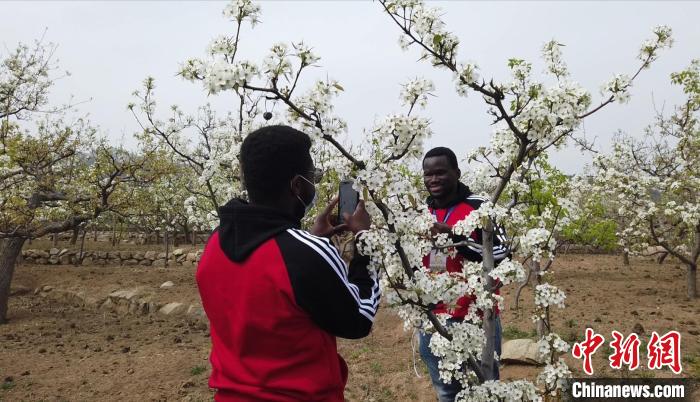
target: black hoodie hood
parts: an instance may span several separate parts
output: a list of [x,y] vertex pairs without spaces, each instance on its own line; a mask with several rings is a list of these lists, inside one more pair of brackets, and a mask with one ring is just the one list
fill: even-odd
[[236,262],[242,262],[260,245],[272,237],[290,228],[299,228],[301,221],[270,207],[249,204],[242,199],[233,199],[219,209],[220,224],[218,229],[220,246],[228,258]]
[[[458,188],[456,196],[447,203],[443,208],[449,208],[455,205],[464,200],[472,194],[471,190],[467,186],[460,182],[458,182]],[[434,200],[432,196],[428,196],[426,200],[427,205],[432,208],[435,208],[434,204]]]

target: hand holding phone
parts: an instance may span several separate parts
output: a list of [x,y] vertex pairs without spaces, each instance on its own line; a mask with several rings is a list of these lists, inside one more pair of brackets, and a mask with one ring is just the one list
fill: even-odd
[[310,230],[310,233],[317,236],[330,238],[331,236],[348,229],[346,224],[338,224],[338,222],[333,222],[334,220],[332,215],[335,207],[339,203],[339,198],[335,197],[329,204],[315,219],[313,225]]
[[339,222],[347,226],[347,230],[357,233],[362,230],[368,230],[371,225],[371,218],[364,206],[364,201],[359,200],[359,193],[352,188],[353,181],[345,180],[340,183],[339,190],[339,201],[338,216]]
[[338,218],[338,223],[345,223],[345,215],[352,215],[357,207],[359,200],[359,193],[353,189],[353,181],[349,180],[344,180],[340,182],[339,189]]

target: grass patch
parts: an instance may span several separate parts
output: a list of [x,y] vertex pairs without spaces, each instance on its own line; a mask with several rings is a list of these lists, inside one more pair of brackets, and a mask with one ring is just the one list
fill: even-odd
[[355,349],[350,352],[350,358],[352,359],[356,359],[365,354],[368,354],[370,351],[369,347],[368,347],[364,345],[360,347]]
[[570,343],[579,342],[583,340],[584,340],[584,335],[581,334],[574,331],[570,331],[564,335],[563,334],[562,339]]
[[656,374],[652,371],[640,371],[636,373],[635,377],[640,378],[656,378]]
[[192,367],[190,371],[191,375],[196,376],[201,374],[207,371],[207,368],[204,366],[194,366],[196,367]]
[[7,390],[11,389],[15,386],[14,382],[10,381],[6,382],[3,382],[1,386],[0,386],[3,390]]
[[528,332],[520,330],[516,327],[512,326],[506,326],[503,330],[502,337],[506,339],[515,339],[530,338],[536,336],[536,331],[532,330]]
[[394,393],[391,389],[382,387],[379,392],[378,399],[380,401],[396,401],[397,399],[396,395]]
[[700,358],[692,355],[683,356],[682,361],[684,362],[683,367],[683,372],[687,371],[693,378],[700,379]]
[[370,363],[370,367],[373,373],[379,375],[377,374],[381,374],[383,372],[383,368],[380,362],[376,361],[373,361]]

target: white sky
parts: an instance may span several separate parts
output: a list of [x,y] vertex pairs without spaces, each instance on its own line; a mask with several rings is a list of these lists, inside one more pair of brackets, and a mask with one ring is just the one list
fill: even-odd
[[[187,111],[209,101],[222,111],[234,103],[231,95],[208,98],[199,85],[186,82],[175,76],[179,63],[190,57],[202,57],[210,40],[220,34],[232,34],[234,25],[222,17],[223,2],[116,1],[106,2],[0,2],[0,43],[2,55],[20,41],[28,43],[41,36],[47,27],[46,40],[59,44],[57,54],[61,67],[73,75],[58,82],[52,91],[52,102],[65,103],[72,94],[76,100],[91,100],[79,106],[111,139],[133,145],[131,135],[139,129],[125,106],[132,100],[131,94],[148,74],[156,78],[159,106],[178,104]],[[542,72],[539,50],[544,42],[553,38],[566,45],[563,53],[574,79],[592,92],[597,103],[600,86],[615,73],[633,73],[639,65],[636,58],[641,41],[651,36],[651,27],[661,24],[672,26],[676,43],[672,49],[664,52],[650,70],[644,71],[634,85],[630,104],[612,105],[585,122],[586,137],[598,137],[596,144],[604,147],[617,129],[638,134],[653,118],[652,94],[656,105],[669,107],[683,98],[678,88],[670,87],[668,75],[687,66],[692,58],[700,58],[700,2],[579,2],[432,2],[443,9],[448,28],[461,39],[458,61],[475,61],[481,68],[482,78],[507,79],[506,61],[513,56],[535,62],[534,72]],[[401,82],[420,75],[435,81],[437,95],[423,113],[431,118],[435,135],[425,146],[450,146],[462,158],[470,148],[487,143],[491,128],[485,105],[476,94],[464,99],[454,93],[451,74],[418,60],[417,48],[404,52],[398,47],[398,29],[382,11],[379,2],[337,1],[282,2],[262,1],[262,24],[242,32],[241,57],[260,62],[272,43],[305,40],[321,58],[320,67],[306,77],[307,83],[327,75],[340,81],[346,91],[336,102],[337,113],[348,121],[351,138],[355,139],[380,116],[402,110],[398,97]],[[555,155],[553,162],[567,172],[577,172],[590,159],[572,148]]]

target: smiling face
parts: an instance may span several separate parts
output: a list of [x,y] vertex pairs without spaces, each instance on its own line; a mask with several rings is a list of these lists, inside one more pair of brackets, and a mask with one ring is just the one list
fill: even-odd
[[423,164],[423,178],[425,187],[433,198],[439,203],[447,201],[450,197],[454,195],[457,190],[459,181],[460,173],[459,169],[452,167],[447,157],[443,155],[424,158]]

